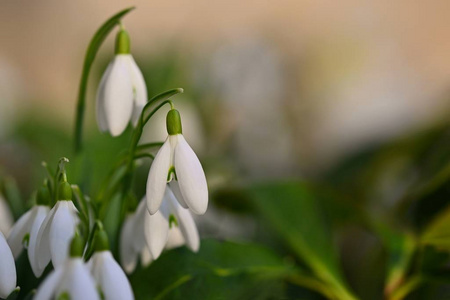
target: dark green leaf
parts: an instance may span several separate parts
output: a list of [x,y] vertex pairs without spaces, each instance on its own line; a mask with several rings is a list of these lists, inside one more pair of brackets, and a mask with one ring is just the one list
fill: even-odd
[[264,218],[276,229],[280,236],[296,253],[308,266],[316,276],[332,288],[336,297],[340,299],[356,299],[348,289],[341,272],[336,251],[332,242],[332,237],[326,225],[316,197],[306,185],[298,182],[282,182],[278,183],[269,183],[252,186],[249,191],[253,199],[253,203],[259,210]]

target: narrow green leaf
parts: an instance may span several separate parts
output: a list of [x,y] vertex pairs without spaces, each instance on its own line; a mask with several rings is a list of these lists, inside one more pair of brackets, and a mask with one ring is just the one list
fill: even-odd
[[16,220],[19,218],[24,211],[24,204],[21,197],[19,189],[16,182],[14,178],[10,177],[5,177],[2,183],[2,192],[4,197],[5,197],[13,215]]
[[93,37],[89,45],[85,56],[79,89],[75,125],[75,152],[78,153],[82,150],[82,134],[86,97],[87,85],[92,64],[101,45],[108,35],[124,16],[134,9],[134,6],[121,11],[106,21],[97,31]]
[[356,299],[348,289],[341,272],[336,251],[332,242],[332,237],[326,224],[316,198],[310,189],[305,185],[298,182],[280,182],[278,183],[272,183],[260,184],[250,187],[249,192],[253,199],[253,203],[258,209],[263,217],[272,225],[282,238],[308,266],[317,277],[330,286],[337,299]]

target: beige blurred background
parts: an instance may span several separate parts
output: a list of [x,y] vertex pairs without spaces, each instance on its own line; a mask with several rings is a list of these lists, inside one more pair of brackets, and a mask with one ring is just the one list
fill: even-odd
[[[230,126],[238,159],[250,173],[258,174],[270,172],[279,175],[309,173],[325,168],[344,155],[366,144],[404,133],[439,119],[449,108],[450,60],[450,2],[446,0],[418,1],[290,1],[286,0],[274,1],[158,1],[18,1],[0,2],[0,121],[2,132],[25,110],[38,104],[61,115],[69,129],[72,125],[73,114],[84,52],[92,35],[102,22],[120,9],[135,5],[138,9],[123,20],[132,37],[132,50],[136,57],[164,51],[165,47],[175,47],[178,54],[192,61],[193,79],[209,85],[224,102],[229,113],[220,119],[226,129]],[[112,37],[101,50],[102,57],[112,57]],[[90,98],[95,95],[95,85],[89,85]],[[92,98],[87,110],[93,113]]]

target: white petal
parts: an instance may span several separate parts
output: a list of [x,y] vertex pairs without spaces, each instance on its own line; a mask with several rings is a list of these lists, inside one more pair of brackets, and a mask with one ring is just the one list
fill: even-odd
[[134,250],[133,245],[133,240],[132,242],[133,237],[134,225],[134,215],[128,215],[125,220],[121,231],[120,242],[120,256],[121,264],[127,273],[132,273],[135,268],[137,263],[138,253]]
[[168,241],[166,245],[165,249],[171,249],[179,247],[185,244],[185,240],[178,226],[172,226],[169,230],[169,234]]
[[58,286],[60,281],[63,274],[64,269],[60,268],[60,269],[55,270],[51,273],[50,273],[39,287],[34,297],[33,296],[33,300],[49,300],[55,298],[53,297],[56,291],[57,286]]
[[36,248],[34,256],[37,263],[35,264],[36,270],[35,274],[41,274],[50,261],[51,260],[50,245],[50,231],[54,216],[56,212],[60,205],[61,201],[57,201],[57,202],[47,215],[42,224],[38,232],[36,243]]
[[147,212],[145,197],[139,204],[134,216],[134,220],[132,238],[132,246],[136,253],[139,253],[145,246],[146,248],[145,235],[145,219],[148,214],[148,210]]
[[145,239],[150,252],[153,258],[157,259],[166,245],[168,238],[169,225],[168,214],[168,210],[164,201],[159,211],[158,211],[153,215],[147,214],[145,221],[145,233],[146,237]]
[[158,152],[151,166],[148,177],[147,182],[146,196],[147,200],[147,208],[151,214],[155,214],[158,210],[161,204],[163,198],[167,183],[168,172],[170,167],[171,162],[171,158],[172,152],[170,140],[168,138]]
[[0,195],[0,230],[5,236],[9,232],[14,222],[14,219],[8,204],[4,198]]
[[40,228],[42,224],[49,212],[49,207],[42,205],[38,205],[35,217],[31,226],[29,243],[28,250],[28,256],[29,260],[32,270],[36,277],[40,277],[44,269],[38,266],[36,252],[38,233]]
[[105,107],[105,84],[107,81],[109,77],[112,68],[113,62],[110,62],[105,72],[102,77],[99,87],[97,95],[96,103],[96,107],[97,121],[100,131],[105,132],[108,130],[108,126],[106,118]]
[[78,222],[78,219],[73,210],[73,203],[70,201],[59,201],[61,203],[54,216],[50,231],[50,248],[52,263],[55,268],[61,266],[68,256],[69,248],[70,243],[75,233],[76,226]]
[[134,298],[130,284],[125,274],[114,259],[109,251],[102,251],[94,254],[92,258],[92,267],[91,271],[95,280],[99,286],[106,300],[132,300]]
[[145,246],[141,252],[141,263],[143,267],[147,267],[153,260],[153,259],[149,250],[147,246],[146,247]]
[[2,233],[0,231],[0,298],[6,298],[16,287],[16,270],[15,265],[14,258],[8,245]]
[[147,94],[147,89],[145,81],[141,71],[134,60],[130,54],[129,64],[130,72],[132,76],[132,81],[134,89],[134,107],[132,117],[132,122],[134,126],[136,126],[143,108],[148,101]]
[[189,210],[182,207],[177,201],[173,195],[169,195],[167,199],[170,207],[170,211],[174,213],[176,218],[178,222],[178,226],[183,236],[187,246],[193,251],[196,252],[198,251],[200,244],[199,234],[196,225],[192,216]]
[[63,265],[64,271],[60,285],[57,288],[56,295],[55,293],[56,298],[63,293],[68,293],[72,300],[84,299],[89,300],[95,300],[99,299],[98,292],[96,288],[95,282],[86,266],[83,263],[82,258],[78,258],[74,259],[70,259]]
[[178,201],[182,207],[187,208],[188,208],[188,206],[185,201],[182,195],[180,190],[178,181],[174,180],[172,180],[169,184],[170,188]]
[[127,55],[116,55],[108,77],[105,81],[104,86],[104,102],[103,100],[106,123],[108,124],[108,128],[112,136],[118,136],[125,130],[131,118],[133,107],[133,89],[131,75],[128,69],[127,59]]
[[23,240],[26,234],[30,232],[31,225],[35,214],[34,208],[28,211],[23,215],[19,219],[14,225],[11,230],[8,237],[7,241],[10,247],[12,252],[15,259],[17,259],[24,247],[23,244]]
[[182,135],[178,134],[178,142],[175,149],[174,157],[174,161],[177,178],[181,192],[186,203],[193,212],[197,214],[203,214],[206,212],[208,203],[208,190],[205,175],[202,167],[197,157]]

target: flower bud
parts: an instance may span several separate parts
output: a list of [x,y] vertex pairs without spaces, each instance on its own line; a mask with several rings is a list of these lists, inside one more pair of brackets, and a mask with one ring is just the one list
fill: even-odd
[[109,250],[109,246],[108,237],[105,231],[103,230],[99,230],[96,235],[95,244],[95,251],[98,252],[102,251]]
[[77,234],[75,234],[75,235],[71,242],[70,247],[70,257],[74,258],[77,257],[82,257],[84,245],[83,239]]
[[51,197],[48,189],[46,185],[43,186],[38,189],[38,190],[36,198],[36,204],[39,205],[49,205]]
[[69,183],[65,181],[64,181],[59,184],[58,195],[58,200],[72,200],[72,189]]
[[121,28],[117,34],[116,36],[115,49],[115,53],[116,55],[121,54],[129,54],[130,52],[130,39],[128,34],[125,30]]
[[166,119],[166,124],[167,130],[169,135],[173,135],[182,134],[182,129],[181,118],[179,112],[175,109],[171,109],[168,113]]

